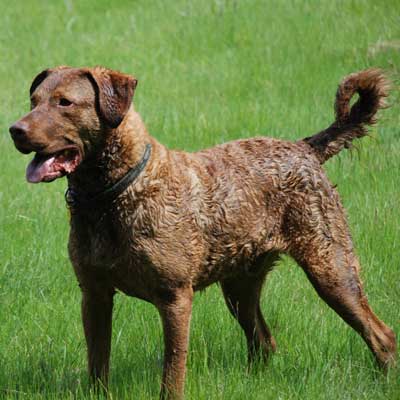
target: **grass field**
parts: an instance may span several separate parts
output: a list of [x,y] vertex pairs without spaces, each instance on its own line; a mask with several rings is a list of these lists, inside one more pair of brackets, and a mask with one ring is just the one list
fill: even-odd
[[[92,399],[87,384],[84,339],[80,319],[80,292],[66,253],[68,219],[64,201],[65,179],[49,185],[28,185],[24,177],[29,157],[16,153],[8,134],[8,126],[29,109],[28,91],[32,78],[44,68],[57,65],[104,65],[133,74],[140,80],[134,101],[153,135],[170,147],[194,150],[236,138],[263,135],[292,139],[308,136],[327,126],[333,119],[332,104],[337,83],[345,74],[371,66],[385,67],[394,83],[389,109],[382,112],[379,125],[359,145],[359,151],[345,152],[325,165],[331,180],[338,184],[363,270],[362,275],[370,302],[377,314],[400,334],[400,167],[400,90],[400,2],[396,0],[309,1],[303,0],[102,1],[15,1],[7,4],[3,1],[0,29],[0,150],[0,399]],[[319,299],[299,267],[287,258],[270,275],[263,293],[263,309],[279,347],[268,366],[258,365],[251,373],[246,370],[245,339],[226,309],[218,287],[213,286],[195,298],[186,389],[187,399],[400,399],[400,377],[398,369],[385,377],[375,367],[369,351],[360,338]],[[161,325],[155,307],[118,294],[115,307],[110,395],[111,399],[149,399],[158,397],[162,360]]]

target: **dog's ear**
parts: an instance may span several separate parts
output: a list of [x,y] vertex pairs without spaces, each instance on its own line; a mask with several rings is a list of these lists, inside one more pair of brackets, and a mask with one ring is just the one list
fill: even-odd
[[69,69],[70,67],[63,65],[53,68],[49,68],[44,70],[37,75],[34,79],[31,85],[30,90],[30,96],[32,96],[32,95],[36,89],[52,72],[64,69]]
[[115,128],[119,126],[128,111],[131,104],[134,92],[137,85],[137,80],[131,76],[123,73],[99,67],[88,70],[88,76],[94,85],[96,92],[97,104],[100,114],[104,120],[111,128]]
[[50,69],[45,69],[36,76],[33,81],[31,85],[29,93],[31,97],[32,95],[38,86],[47,78],[51,71]]

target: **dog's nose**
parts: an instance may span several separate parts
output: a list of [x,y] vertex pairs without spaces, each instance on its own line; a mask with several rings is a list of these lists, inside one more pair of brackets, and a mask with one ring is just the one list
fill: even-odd
[[26,124],[20,121],[18,121],[9,128],[9,131],[11,135],[14,140],[19,140],[25,138],[27,133],[28,128]]

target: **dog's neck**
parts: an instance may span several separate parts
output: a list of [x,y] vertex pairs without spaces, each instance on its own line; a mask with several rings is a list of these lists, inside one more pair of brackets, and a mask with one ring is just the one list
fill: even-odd
[[105,142],[101,149],[95,156],[83,162],[74,173],[68,176],[69,186],[77,191],[88,195],[95,194],[113,185],[126,175],[130,170],[140,163],[144,155],[147,144],[156,142],[149,135],[143,122],[139,114],[134,110],[132,106],[119,126],[114,129],[110,129],[106,134]]

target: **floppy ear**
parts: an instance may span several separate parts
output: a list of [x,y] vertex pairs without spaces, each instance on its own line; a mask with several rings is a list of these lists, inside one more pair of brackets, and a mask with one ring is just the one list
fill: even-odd
[[33,94],[36,89],[47,77],[50,73],[51,71],[50,69],[46,69],[39,73],[34,79],[31,85],[30,90],[30,96]]
[[132,101],[134,91],[137,85],[137,80],[129,75],[115,71],[99,67],[88,70],[89,79],[91,79],[94,85],[97,95],[98,107],[100,114],[104,120],[111,128],[115,128],[119,126],[128,111]]
[[37,75],[34,79],[31,85],[30,90],[30,96],[33,94],[36,89],[52,72],[65,69],[69,69],[70,67],[63,65],[53,68],[49,68],[44,70]]

